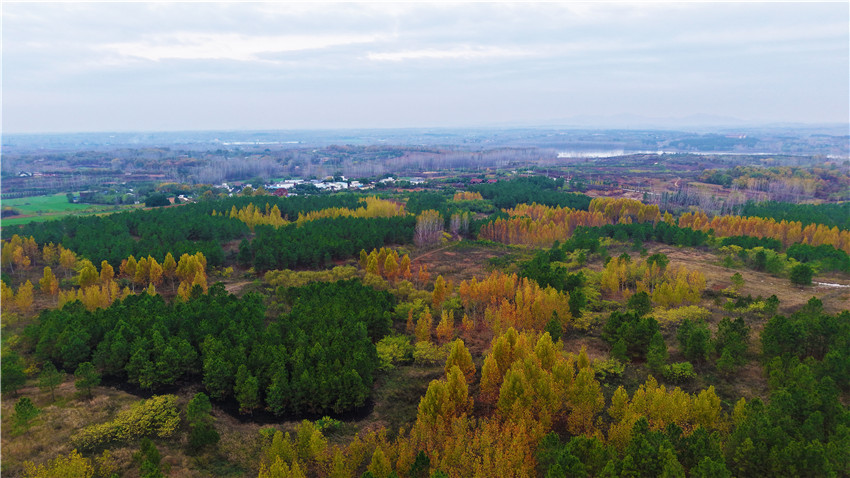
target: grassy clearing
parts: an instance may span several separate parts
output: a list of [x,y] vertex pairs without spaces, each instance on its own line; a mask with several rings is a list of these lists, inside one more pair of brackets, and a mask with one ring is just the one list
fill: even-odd
[[408,426],[415,421],[420,399],[424,395],[431,380],[438,379],[444,376],[443,366],[424,367],[414,366],[404,366],[395,368],[384,373],[376,382],[374,393],[375,406],[369,417],[356,425],[361,429],[377,429],[385,426],[390,433],[396,433],[401,426]]
[[65,194],[26,197],[4,200],[1,206],[14,208],[19,211],[22,215],[2,219],[2,226],[10,226],[61,218],[68,215],[82,215],[103,213],[142,207],[138,205],[102,205],[69,203]]

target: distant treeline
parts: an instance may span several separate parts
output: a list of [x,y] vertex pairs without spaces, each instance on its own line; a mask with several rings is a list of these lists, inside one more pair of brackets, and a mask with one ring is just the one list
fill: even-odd
[[772,218],[778,221],[798,221],[804,225],[813,224],[823,224],[831,227],[836,226],[841,229],[850,229],[850,202],[814,205],[810,204],[797,204],[773,201],[757,203],[747,203],[741,212],[741,216],[753,216],[765,218]]
[[301,267],[321,267],[329,265],[331,261],[351,257],[362,249],[369,250],[391,244],[408,244],[412,242],[416,221],[415,217],[409,215],[386,218],[364,218],[342,217],[331,219],[327,218],[306,222],[302,225],[292,224],[277,228],[270,226],[256,226],[255,231],[256,235],[253,241],[243,240],[239,248],[239,261],[244,265],[251,265],[259,271]]
[[705,244],[708,237],[707,233],[689,228],[683,228],[663,222],[657,224],[647,223],[641,223],[606,225],[599,227],[578,226],[572,236],[563,243],[562,247],[565,252],[570,252],[580,249],[585,249],[593,253],[601,249],[599,238],[608,237],[621,241],[634,241],[640,243],[648,241],[654,241],[672,245],[695,247]]
[[555,207],[569,207],[574,209],[587,210],[589,206],[591,198],[583,194],[567,193],[559,190],[564,184],[564,178],[553,180],[544,176],[526,177],[512,180],[471,186],[470,190],[478,192],[486,199],[491,200],[497,208],[513,208],[518,204],[524,203],[529,204],[535,203]]
[[[231,208],[241,209],[251,203],[260,208],[278,206],[283,216],[295,219],[299,213],[334,207],[357,208],[363,206],[356,195],[343,195],[282,198],[271,196],[235,197],[173,207],[119,213],[103,216],[67,217],[59,220],[27,224],[14,231],[23,236],[33,236],[38,244],[60,243],[65,247],[96,262],[106,260],[116,268],[129,255],[163,257],[169,252],[178,257],[183,254],[203,253],[212,267],[224,264],[225,257],[222,245],[227,242],[247,237],[251,231],[244,222],[227,217]],[[337,229],[330,226],[334,221],[324,221],[293,237],[295,241],[306,235],[319,244],[313,237],[322,234],[320,228],[329,226],[328,237],[335,237]],[[340,258],[339,248],[331,248],[329,257]],[[293,264],[313,264],[312,259],[299,259]],[[214,210],[224,214],[212,216]],[[361,231],[367,238],[372,235]],[[359,245],[353,252],[361,250]]]

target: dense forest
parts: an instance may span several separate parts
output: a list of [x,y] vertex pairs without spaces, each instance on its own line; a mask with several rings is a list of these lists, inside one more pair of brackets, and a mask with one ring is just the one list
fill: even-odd
[[850,233],[845,205],[746,204],[743,216],[711,214],[696,208],[674,213],[636,199],[575,194],[566,181],[540,176],[457,187],[455,183],[415,191],[393,188],[369,195],[342,193],[281,198],[259,192],[230,197],[208,196],[193,203],[2,228],[2,361],[4,476],[326,476],[341,477],[548,476],[850,476]]

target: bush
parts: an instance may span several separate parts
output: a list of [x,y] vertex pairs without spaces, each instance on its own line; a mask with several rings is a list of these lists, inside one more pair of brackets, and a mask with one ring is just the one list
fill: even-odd
[[687,319],[693,321],[699,321],[711,319],[711,312],[703,307],[692,305],[681,307],[668,309],[659,307],[652,312],[652,316],[662,325],[666,325],[670,324],[674,325],[678,324]]
[[594,372],[601,381],[611,377],[620,377],[625,370],[625,364],[616,358],[610,358],[606,360],[594,360],[591,365]]
[[666,379],[672,382],[681,383],[689,381],[696,377],[692,364],[689,362],[681,362],[668,365],[664,367],[663,374]]
[[413,356],[414,362],[418,365],[434,365],[445,360],[447,355],[444,349],[439,348],[432,343],[420,341],[415,344],[415,348],[413,352]]
[[176,403],[176,395],[162,395],[134,403],[130,409],[120,413],[113,421],[84,428],[71,438],[72,444],[82,450],[92,450],[108,444],[117,442],[124,443],[141,437],[152,436],[163,438],[171,436],[180,424],[180,418]]
[[408,337],[401,335],[383,337],[376,345],[376,349],[380,363],[379,368],[385,370],[393,369],[396,364],[403,363],[410,363],[413,359],[413,348]]

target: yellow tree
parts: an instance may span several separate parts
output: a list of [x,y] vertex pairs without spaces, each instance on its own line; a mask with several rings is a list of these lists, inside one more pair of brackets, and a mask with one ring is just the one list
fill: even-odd
[[442,276],[443,275],[438,275],[434,283],[434,289],[432,295],[432,304],[434,308],[438,310],[441,308],[442,304],[445,299],[447,294],[447,290],[446,283]]
[[410,261],[409,255],[405,254],[401,259],[400,265],[399,270],[400,268],[400,275],[403,279],[408,280],[411,278]]
[[70,277],[70,271],[74,270],[77,261],[76,254],[72,251],[68,249],[61,248],[60,254],[59,261],[60,266],[64,269],[66,274],[66,278]]
[[388,254],[384,262],[384,275],[389,281],[394,282],[398,276],[399,270],[398,259],[397,254]]
[[134,284],[137,266],[137,262],[133,255],[131,255],[125,260],[123,260],[119,268],[120,276],[128,280]]
[[44,266],[43,278],[39,280],[40,289],[44,294],[49,295],[56,295],[59,289],[59,285],[58,281],[49,266]]
[[454,312],[453,310],[449,311],[443,310],[441,313],[441,321],[437,324],[436,332],[438,343],[443,344],[448,342],[452,337],[454,333],[454,317],[453,319]]
[[173,282],[174,277],[177,266],[177,264],[171,252],[168,252],[162,264],[163,273],[163,277],[168,280]]
[[196,286],[200,286],[205,293],[207,290],[207,280],[205,275],[202,270],[198,270],[196,273],[192,283],[192,287]]
[[488,354],[485,358],[482,368],[482,374],[480,388],[479,400],[489,407],[493,407],[498,399],[502,382],[502,378],[496,358],[493,354]]
[[415,337],[418,342],[431,342],[432,317],[430,311],[424,310],[420,315],[415,328]]
[[52,242],[44,245],[42,249],[42,259],[46,265],[53,266],[57,264],[59,259],[59,254],[55,245]]
[[6,304],[13,303],[14,299],[14,292],[4,281],[0,281],[0,302]]
[[378,263],[377,259],[376,254],[370,254],[369,259],[368,257],[367,265],[366,269],[367,273],[377,275],[379,274]]
[[593,426],[594,418],[604,407],[605,400],[599,382],[595,379],[593,370],[589,366],[580,369],[567,393],[572,408],[568,420],[568,427],[571,434],[591,434],[594,430]]
[[12,257],[12,261],[17,269],[19,273],[23,270],[28,270],[31,265],[31,259],[26,253],[22,246],[17,246],[13,251]]
[[161,265],[157,262],[155,258],[149,257],[148,264],[149,262],[149,283],[153,285],[157,286],[161,283],[163,274],[163,269]]
[[61,455],[54,460],[42,465],[36,465],[32,462],[24,462],[24,478],[91,478],[95,471],[90,461],[78,453],[75,448],[67,456]]
[[144,286],[148,283],[149,273],[149,262],[144,256],[138,259],[136,270],[133,280],[134,285]]
[[447,375],[452,367],[458,367],[465,376],[467,383],[473,383],[476,371],[476,370],[470,353],[461,339],[457,339],[451,345],[449,354],[444,369]]
[[91,261],[84,259],[78,264],[79,272],[79,284],[81,288],[85,288],[95,284],[99,281],[99,275],[97,269]]
[[25,284],[24,284],[19,288],[15,297],[15,305],[23,312],[29,312],[32,306],[33,302],[33,285],[28,279]]
[[108,285],[114,278],[114,268],[104,259],[101,264],[100,281],[102,285]]

